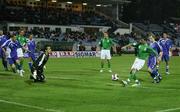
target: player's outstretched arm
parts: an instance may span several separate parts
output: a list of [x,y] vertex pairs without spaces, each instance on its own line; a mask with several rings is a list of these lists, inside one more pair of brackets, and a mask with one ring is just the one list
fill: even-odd
[[120,49],[126,49],[128,47],[133,47],[133,44],[129,44],[124,46]]

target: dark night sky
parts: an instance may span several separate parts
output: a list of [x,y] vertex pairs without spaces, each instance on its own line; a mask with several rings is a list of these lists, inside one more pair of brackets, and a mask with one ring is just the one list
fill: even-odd
[[136,21],[136,22],[145,20],[149,20],[153,23],[160,23],[164,20],[166,20],[170,18],[171,17],[179,17],[180,19],[180,0],[133,0],[131,1],[133,2],[128,5],[124,6],[123,16],[122,20],[128,22],[132,22]]

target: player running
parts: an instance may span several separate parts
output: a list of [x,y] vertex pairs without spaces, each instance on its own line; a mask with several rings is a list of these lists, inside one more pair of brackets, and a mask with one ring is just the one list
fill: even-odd
[[159,57],[157,58],[156,54],[155,56],[154,53],[151,53],[148,59],[147,65],[148,67],[148,72],[149,72],[151,76],[154,80],[153,82],[155,83],[159,83],[160,82],[162,78],[157,69],[156,66],[160,61],[162,57],[163,54],[161,46],[159,45],[157,41],[155,41],[155,39],[156,37],[151,35],[149,38],[150,43],[150,47],[156,51],[158,53]]
[[142,69],[145,63],[145,61],[148,57],[149,55],[153,53],[156,57],[157,56],[157,52],[148,46],[145,40],[144,39],[140,39],[139,44],[135,43],[127,45],[121,48],[124,49],[127,47],[131,47],[129,46],[136,47],[138,44],[137,51],[137,56],[135,60],[133,65],[132,65],[129,77],[127,80],[127,81],[122,80],[122,83],[125,85],[123,86],[128,85],[133,79],[135,82],[136,83],[131,86],[135,87],[133,86],[138,86],[140,85],[140,81],[137,79],[136,74],[138,71]]
[[6,52],[6,48],[8,48],[8,54],[7,58],[10,65],[14,73],[16,73],[16,65],[17,67],[17,68],[19,71],[20,76],[23,77],[23,74],[22,67],[21,67],[19,59],[17,55],[17,49],[22,47],[18,41],[16,40],[16,36],[14,35],[13,34],[9,40],[8,40],[1,46],[5,54]]
[[172,42],[168,37],[168,35],[165,31],[163,34],[163,39],[162,37],[159,41],[159,43],[162,48],[163,53],[162,60],[163,61],[167,62],[166,63],[166,73],[167,75],[170,74],[169,71],[169,64],[170,56],[172,53],[172,48],[171,50],[172,46]]
[[45,48],[44,53],[43,53],[33,62],[32,69],[31,68],[32,75],[30,75],[30,79],[34,79],[34,82],[39,81],[41,82],[45,80],[44,72],[43,69],[45,65],[49,58],[49,54],[51,53],[51,48],[52,47],[48,46],[46,47]]
[[[8,70],[7,62],[6,53],[4,53],[2,48],[0,48],[0,58],[2,58],[2,63],[5,71],[9,71]],[[3,31],[0,31],[0,46],[1,46],[8,40],[7,36],[3,35]]]
[[101,68],[100,72],[102,73],[104,70],[104,65],[105,59],[107,59],[108,65],[108,71],[111,73],[112,72],[111,67],[111,62],[110,64],[111,57],[110,50],[113,44],[113,43],[112,39],[109,38],[108,33],[106,33],[105,31],[104,36],[99,43],[99,45],[101,48]]
[[[16,36],[17,40],[20,44],[21,46],[23,46],[18,48],[17,51],[18,57],[20,61],[21,66],[23,69],[23,61],[24,55],[22,47],[23,47],[25,47],[27,43],[27,40],[25,36],[24,38],[25,33],[22,29],[19,34],[19,35]],[[24,70],[23,71],[24,73]]]
[[29,38],[27,44],[28,50],[31,52],[28,53],[29,59],[28,65],[29,65],[30,70],[31,70],[33,62],[35,61],[35,53],[36,45],[34,40],[33,39],[33,35],[31,35],[33,34],[29,35]]

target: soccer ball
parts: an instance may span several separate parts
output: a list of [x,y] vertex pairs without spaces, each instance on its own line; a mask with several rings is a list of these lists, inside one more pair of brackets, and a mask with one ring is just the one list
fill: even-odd
[[116,81],[120,79],[119,78],[118,74],[114,73],[116,74],[112,74],[112,81]]

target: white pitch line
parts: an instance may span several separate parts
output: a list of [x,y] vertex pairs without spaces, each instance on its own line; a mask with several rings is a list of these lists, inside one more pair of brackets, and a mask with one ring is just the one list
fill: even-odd
[[[173,89],[169,88],[166,88],[154,87],[142,86],[144,85],[138,87],[136,88],[149,89],[157,89],[166,90],[173,91],[177,91],[179,89],[175,89],[171,88]],[[121,86],[123,84],[117,83],[118,84],[112,83],[106,83],[106,85],[117,86]],[[128,88],[132,86],[127,86]]]
[[155,87],[151,87],[145,86],[147,87],[142,87],[140,88],[149,89],[159,89],[173,91],[171,90],[176,91],[179,89],[175,89],[171,88],[173,89],[169,88],[165,88]]
[[156,111],[154,112],[170,112],[178,110],[180,110],[180,108],[171,108],[173,109],[169,109]]
[[63,112],[63,111],[51,109],[46,108],[37,106],[29,105],[21,103],[15,102],[4,100],[0,100],[1,103],[3,103],[15,105],[28,108],[36,109],[45,111],[50,112]]
[[80,79],[74,78],[70,78],[62,77],[58,77],[50,76],[52,77],[47,77],[47,79],[56,79],[69,80],[78,80]]

